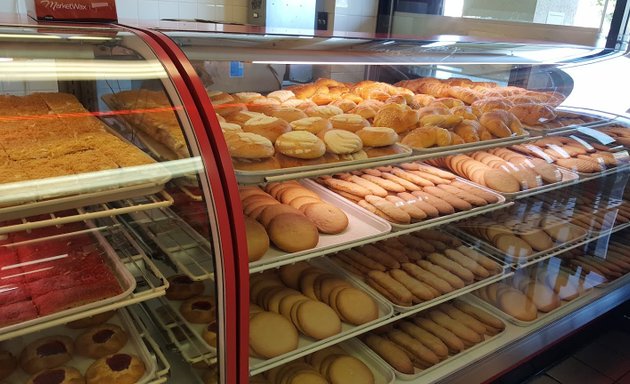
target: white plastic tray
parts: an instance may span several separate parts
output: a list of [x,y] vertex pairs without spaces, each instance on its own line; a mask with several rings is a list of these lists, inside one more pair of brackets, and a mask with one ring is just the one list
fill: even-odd
[[495,195],[498,201],[495,203],[473,208],[469,210],[456,212],[452,214],[437,217],[430,219],[424,220],[409,224],[403,224],[391,223],[382,219],[347,199],[341,196],[312,180],[304,180],[303,182],[308,183],[309,188],[321,195],[327,194],[331,194],[339,198],[339,201],[342,201],[358,209],[366,215],[382,220],[390,224],[394,231],[399,230],[412,229],[424,229],[462,219],[501,208],[506,201],[504,197],[493,191],[473,183],[457,176],[456,180],[470,185],[494,195]]
[[261,259],[249,264],[250,269],[261,270],[263,266],[285,260],[293,262],[298,260],[303,256],[310,258],[325,254],[328,249],[363,240],[366,240],[390,232],[392,227],[388,221],[374,215],[348,200],[330,191],[311,180],[299,180],[302,185],[318,194],[322,200],[335,206],[345,212],[348,218],[348,226],[344,232],[335,235],[325,234],[320,234],[318,243],[315,248],[298,252],[290,253],[283,252],[271,245],[269,249]]
[[[414,374],[407,374],[397,371],[370,348],[362,342],[359,341],[360,344],[365,353],[376,359],[393,371],[399,380],[407,381],[418,380],[422,378],[422,376],[427,374],[448,364],[457,359],[464,359],[468,357],[475,357],[475,350],[481,346],[490,342],[502,336],[505,332],[501,332],[492,336],[484,335],[484,340],[454,355],[450,355],[442,361],[430,367],[423,370],[418,368],[414,368],[415,372]],[[480,308],[484,308],[476,303],[467,302],[467,303]]]
[[[155,358],[151,355],[133,323],[125,309],[119,309],[115,315],[106,322],[117,325],[127,332],[129,339],[127,343],[120,351],[122,353],[132,354],[138,356],[143,362],[145,366],[145,373],[136,384],[144,384],[150,382],[155,376],[157,368]],[[14,338],[9,342],[3,344],[3,348],[12,353],[15,357],[19,358],[21,350],[28,344],[40,338],[45,337],[58,335],[69,336],[74,340],[78,335],[90,328],[82,329],[71,329],[61,325],[39,332]],[[84,375],[88,367],[96,360],[75,354],[72,359],[64,365],[74,367]],[[25,383],[30,376],[18,367],[11,376],[6,379],[8,383]]]
[[69,315],[82,312],[109,304],[120,300],[130,295],[136,287],[136,280],[130,272],[121,261],[111,246],[98,230],[91,233],[96,239],[104,251],[102,255],[105,262],[111,269],[118,281],[122,290],[120,294],[106,299],[90,303],[40,317],[4,327],[0,328],[0,340],[3,339],[2,334],[11,333],[23,328],[38,326],[42,329],[46,328],[46,323],[51,320],[63,318]]

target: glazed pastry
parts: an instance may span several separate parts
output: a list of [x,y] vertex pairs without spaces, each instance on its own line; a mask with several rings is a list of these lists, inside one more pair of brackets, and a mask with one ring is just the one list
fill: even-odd
[[85,374],[87,384],[134,384],[144,375],[145,369],[145,365],[139,357],[132,355],[122,353],[107,356],[100,358],[90,365]]
[[59,367],[42,371],[30,377],[26,384],[86,384],[85,380],[81,374],[76,368],[70,367]]
[[128,340],[128,336],[126,332],[115,324],[104,324],[95,327],[79,335],[75,341],[75,347],[77,354],[95,359],[97,359],[106,355],[116,353],[124,347]]
[[214,302],[210,296],[198,296],[189,299],[183,302],[180,307],[180,312],[187,321],[198,324],[208,323],[214,320],[215,314]]
[[184,275],[175,275],[168,278],[169,287],[166,291],[166,298],[172,300],[184,300],[203,294],[205,288],[203,282],[195,281]]
[[73,342],[71,338],[66,336],[51,336],[39,339],[27,345],[22,351],[20,355],[19,362],[22,369],[28,373],[32,374],[39,371],[60,366],[71,360],[74,350]]

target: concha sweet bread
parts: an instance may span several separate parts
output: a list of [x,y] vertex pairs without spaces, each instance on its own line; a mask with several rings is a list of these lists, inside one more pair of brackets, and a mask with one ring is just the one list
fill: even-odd
[[225,135],[225,137],[229,152],[232,157],[247,159],[258,159],[267,158],[273,156],[275,152],[272,142],[267,138],[257,134],[249,132],[231,132]]
[[356,133],[362,140],[364,146],[369,147],[379,147],[391,145],[395,144],[398,140],[398,135],[393,129],[386,127],[365,127],[354,133]]
[[292,131],[279,136],[275,144],[276,150],[284,155],[300,159],[314,159],[323,156],[326,151],[326,147],[323,141],[313,134],[307,131]]
[[343,114],[343,110],[341,108],[331,105],[324,105],[320,106],[315,106],[307,108],[305,111],[308,116],[315,117],[329,118],[333,116]]
[[373,126],[379,126],[392,128],[398,133],[406,132],[416,126],[418,122],[418,114],[416,111],[405,105],[397,104],[385,104],[378,112],[374,118]]
[[279,118],[266,116],[261,116],[259,117],[255,117],[249,120],[242,126],[244,131],[258,134],[269,139],[273,144],[278,136],[290,131],[292,129],[287,122]]
[[287,107],[283,106],[271,112],[271,116],[279,118],[286,121],[290,123],[290,122],[308,117],[305,112],[300,109],[293,107]]
[[359,136],[351,132],[343,130],[334,129],[322,132],[319,136],[323,141],[326,146],[327,151],[334,154],[348,154],[356,152],[362,149],[363,144]]
[[329,119],[334,129],[340,129],[352,132],[355,132],[365,127],[370,126],[369,122],[361,116],[357,114],[338,114],[340,115],[331,116]]
[[307,131],[311,133],[316,134],[326,130],[332,129],[332,125],[329,120],[321,117],[309,117],[293,121],[290,124],[294,131]]

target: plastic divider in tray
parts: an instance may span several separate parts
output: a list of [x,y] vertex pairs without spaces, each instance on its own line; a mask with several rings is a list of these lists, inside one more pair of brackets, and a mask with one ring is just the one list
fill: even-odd
[[[250,374],[255,375],[301,357],[318,350],[351,338],[364,332],[369,329],[374,328],[378,324],[391,317],[393,313],[393,307],[379,296],[375,295],[370,291],[363,290],[375,301],[378,307],[378,318],[364,324],[356,326],[342,321],[342,329],[340,333],[325,339],[319,340],[312,339],[300,333],[298,343],[298,348],[288,353],[267,360],[253,357],[249,357]],[[308,261],[312,266],[319,267],[341,277],[346,277],[336,269],[331,269],[329,265],[320,259]],[[360,289],[363,288],[353,280],[346,278],[349,283]]]
[[[364,353],[379,361],[393,371],[398,379],[404,381],[415,381],[420,379],[425,375],[453,362],[457,360],[475,357],[475,351],[482,346],[498,338],[502,337],[505,332],[505,330],[491,336],[484,334],[484,340],[454,355],[450,355],[445,359],[436,364],[425,369],[414,368],[416,373],[412,374],[408,374],[400,372],[395,369],[375,352],[361,341],[357,339],[357,342],[365,352]],[[488,310],[476,302],[477,301],[472,302],[465,300],[469,304],[486,311]],[[472,295],[467,295],[466,298],[467,298]]]
[[326,234],[320,234],[318,243],[315,248],[292,253],[283,252],[272,245],[261,259],[250,263],[249,267],[251,272],[260,270],[326,254],[330,248],[334,248],[364,240],[368,240],[377,236],[391,232],[392,226],[385,220],[370,213],[357,205],[310,180],[299,180],[302,185],[318,194],[322,200],[335,206],[343,211],[348,216],[348,227],[342,233],[334,235]]
[[[128,312],[124,309],[120,309],[106,322],[119,326],[127,332],[129,339],[127,343],[119,352],[135,355],[141,359],[145,367],[145,373],[137,382],[137,384],[143,384],[154,382],[157,375],[157,364],[154,356],[149,352],[141,334],[143,330],[139,330],[134,324]],[[32,342],[41,338],[61,335],[70,337],[74,340],[79,335],[88,329],[71,329],[59,324],[59,326],[31,334],[13,338],[10,343],[5,343],[3,347],[15,356],[19,356],[22,349]],[[95,360],[93,359],[81,356],[75,353],[72,358],[66,365],[74,367],[84,374],[88,368]],[[27,374],[18,367],[9,378],[9,382],[26,382],[30,375]]]
[[383,163],[390,163],[397,160],[403,160],[412,154],[412,150],[406,146],[401,144],[393,144],[397,149],[397,153],[357,160],[342,161],[329,163],[294,167],[275,169],[256,171],[247,171],[235,169],[238,182],[242,184],[257,184],[266,182],[277,181],[309,177],[340,172],[379,165]]
[[[401,224],[390,222],[389,223],[394,231],[400,230],[415,229],[419,230],[445,224],[492,211],[506,207],[512,203],[506,203],[505,197],[491,190],[473,183],[457,176],[456,180],[487,192],[497,197],[497,202],[492,204],[488,204],[484,206],[475,207],[469,210],[456,212],[451,214],[437,217],[431,219],[423,220],[409,224]],[[322,195],[327,194],[331,194],[338,195],[312,180],[302,180],[302,182],[312,190]],[[372,213],[340,196],[341,201],[347,202],[371,217],[379,217]]]
[[197,281],[214,278],[214,272],[212,268],[214,264],[212,246],[210,242],[168,208],[164,209],[131,213],[133,224],[139,225],[141,229],[169,258],[177,267],[179,271],[185,274],[193,280]]
[[501,272],[481,280],[476,281],[459,289],[456,289],[448,293],[440,295],[430,300],[425,301],[421,303],[409,306],[402,306],[394,303],[384,297],[367,283],[355,275],[345,270],[334,262],[327,259],[322,262],[327,264],[327,268],[334,270],[338,273],[342,274],[348,279],[352,281],[357,285],[374,296],[381,297],[381,300],[386,301],[393,307],[394,311],[398,313],[417,312],[433,307],[447,301],[478,289],[484,286],[503,280],[511,275],[511,270],[510,266],[476,249],[476,251],[481,253],[495,261],[502,267]]

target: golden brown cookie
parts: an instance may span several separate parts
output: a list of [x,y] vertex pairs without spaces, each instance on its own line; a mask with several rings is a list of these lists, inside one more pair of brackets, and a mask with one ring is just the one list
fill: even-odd
[[343,232],[348,226],[348,219],[345,213],[340,209],[328,203],[318,202],[320,203],[312,203],[303,205],[300,209],[308,219],[310,219],[316,226],[320,233],[331,234],[337,234]]
[[249,320],[249,340],[250,348],[256,356],[264,358],[270,358],[290,352],[298,347],[298,333],[293,324],[281,315],[269,312],[258,312]]

